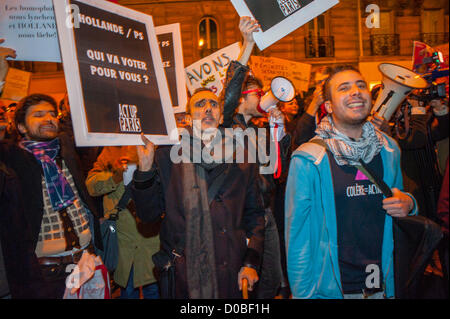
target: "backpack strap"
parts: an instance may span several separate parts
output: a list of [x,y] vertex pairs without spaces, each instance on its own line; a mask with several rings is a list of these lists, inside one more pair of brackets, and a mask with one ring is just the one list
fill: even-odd
[[[355,165],[355,167],[363,173],[373,183],[381,190],[386,197],[392,197],[393,195],[392,191],[386,183],[370,169],[366,163],[360,159],[359,161],[360,165]],[[310,140],[309,143],[314,143],[318,145],[323,146],[328,152],[329,150],[328,146],[324,140],[315,138],[315,139]]]

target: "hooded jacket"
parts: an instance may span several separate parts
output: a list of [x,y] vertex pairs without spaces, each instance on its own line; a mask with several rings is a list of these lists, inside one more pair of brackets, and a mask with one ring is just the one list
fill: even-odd
[[[287,270],[291,289],[294,298],[328,299],[342,299],[343,295],[338,258],[337,223],[332,174],[326,149],[319,145],[310,142],[302,145],[293,153],[290,166],[285,199],[285,231],[287,258]],[[386,135],[384,135],[387,142],[380,151],[383,163],[384,174],[383,178],[385,183],[391,188],[403,189],[403,184],[400,166],[400,151],[395,141]],[[383,287],[388,298],[394,296],[393,233],[392,218],[386,214],[382,247],[382,261]],[[415,205],[411,214],[417,214],[417,206],[413,197],[407,194],[412,197]]]

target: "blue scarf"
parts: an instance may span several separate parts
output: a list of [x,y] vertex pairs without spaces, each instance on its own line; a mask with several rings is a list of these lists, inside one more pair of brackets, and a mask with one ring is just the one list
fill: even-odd
[[41,142],[31,141],[23,141],[19,144],[25,149],[34,155],[37,160],[41,163],[48,192],[53,210],[59,211],[71,205],[75,199],[75,195],[70,185],[61,170],[56,163],[55,159],[60,149],[59,139],[56,138],[50,141]]

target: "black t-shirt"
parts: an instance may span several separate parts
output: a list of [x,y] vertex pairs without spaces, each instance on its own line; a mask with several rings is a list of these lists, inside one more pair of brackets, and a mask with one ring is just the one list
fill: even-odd
[[[338,241],[338,255],[342,286],[345,293],[361,292],[361,289],[366,288],[366,278],[373,273],[373,269],[365,267],[374,264],[378,266],[380,276],[379,281],[381,288],[382,281],[381,258],[385,216],[386,212],[382,207],[383,194],[376,185],[371,182],[367,177],[354,166],[339,166],[330,152],[327,152],[330,160],[335,197]],[[368,165],[379,177],[383,178],[383,165],[381,156],[379,153]]]

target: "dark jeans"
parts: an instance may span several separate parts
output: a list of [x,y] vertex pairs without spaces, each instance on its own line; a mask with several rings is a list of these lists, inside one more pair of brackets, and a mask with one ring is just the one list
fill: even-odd
[[283,275],[282,274],[281,259],[279,239],[278,231],[274,217],[270,209],[266,209],[265,218],[266,223],[263,255],[259,282],[256,291],[256,298],[261,299],[271,299],[275,297],[280,287]]
[[[121,294],[120,299],[140,299],[139,288],[134,288],[133,279],[134,271],[134,267],[132,267],[130,273],[130,274],[126,288],[121,288]],[[158,299],[160,298],[159,293],[159,291],[157,283],[152,283],[154,284],[149,284],[142,287],[143,294],[143,298],[146,299]]]
[[42,289],[46,292],[42,294],[43,298],[52,299],[61,299],[63,298],[66,286],[65,282],[67,277],[71,273],[66,271],[66,267],[69,265],[64,264],[60,265],[55,265],[41,266],[41,270],[44,280]]

